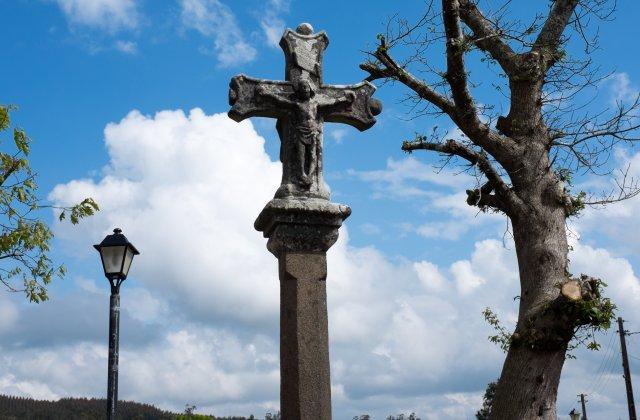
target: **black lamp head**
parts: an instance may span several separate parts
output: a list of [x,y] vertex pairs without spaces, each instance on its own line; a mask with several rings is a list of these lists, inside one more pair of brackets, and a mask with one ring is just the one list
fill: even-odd
[[122,233],[121,229],[117,228],[113,230],[113,234],[107,235],[100,244],[94,245],[94,248],[100,253],[104,271],[106,277],[110,279],[126,279],[129,270],[134,256],[140,253],[135,247]]

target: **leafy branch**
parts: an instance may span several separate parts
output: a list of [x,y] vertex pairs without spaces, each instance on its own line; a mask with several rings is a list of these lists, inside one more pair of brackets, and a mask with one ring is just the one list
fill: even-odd
[[[30,151],[31,140],[23,129],[11,126],[11,113],[17,107],[0,105],[0,281],[9,292],[23,292],[31,302],[40,302],[48,299],[47,287],[55,277],[63,278],[66,272],[65,266],[54,264],[49,255],[53,233],[45,222],[39,217],[38,212],[48,208],[55,208],[61,211],[59,219],[62,220],[68,217],[72,224],[77,224],[81,219],[92,215],[99,210],[98,204],[91,198],[86,198],[79,203],[69,207],[56,207],[43,203],[38,196],[37,174],[33,172],[28,159]],[[2,133],[11,132],[12,142],[3,143]]]

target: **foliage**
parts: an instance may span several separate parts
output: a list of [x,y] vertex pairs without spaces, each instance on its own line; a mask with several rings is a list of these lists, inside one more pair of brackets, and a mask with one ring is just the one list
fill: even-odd
[[498,344],[501,349],[505,352],[507,352],[509,348],[511,341],[511,334],[501,325],[497,315],[490,309],[492,308],[486,307],[482,313],[486,321],[496,330],[497,334],[489,336],[488,339],[493,343]]
[[[30,166],[28,159],[31,141],[24,130],[17,127],[11,128],[11,113],[16,107],[0,105],[0,161],[0,261],[0,280],[10,292],[24,292],[31,302],[47,301],[47,285],[56,277],[62,278],[66,272],[63,265],[56,266],[49,257],[50,245],[53,235],[50,229],[37,215],[38,210],[52,207],[42,203],[37,194],[36,174]],[[92,198],[87,198],[74,206],[59,208],[61,221],[68,216],[72,224],[77,224],[81,218],[93,215],[99,209],[97,203]],[[10,133],[13,143],[3,142],[2,134]]]
[[189,413],[190,414],[180,414],[175,417],[176,420],[214,420],[219,419],[215,417],[210,415],[206,415]]
[[[615,317],[616,305],[612,303],[610,299],[603,296],[604,288],[608,285],[600,279],[590,277],[583,274],[580,278],[581,286],[584,290],[584,297],[576,301],[568,301],[564,299],[559,299],[557,304],[548,304],[542,312],[549,311],[555,311],[557,319],[569,318],[571,323],[571,331],[574,331],[573,338],[568,347],[567,358],[576,358],[570,352],[581,345],[590,350],[600,350],[600,345],[595,338],[595,332],[609,329]],[[497,314],[487,307],[483,312],[484,319],[496,330],[496,334],[489,336],[489,341],[498,345],[506,353],[512,344],[526,344],[533,347],[546,346],[556,338],[554,334],[547,333],[542,338],[525,327],[520,333],[512,334],[501,324]],[[524,325],[533,324],[531,319]],[[571,278],[571,273],[567,273],[567,278]],[[558,284],[559,289],[562,284]]]
[[[581,280],[583,287],[587,287],[592,299],[582,299],[572,303],[572,309],[577,315],[578,323],[573,341],[569,345],[569,352],[581,345],[585,345],[587,349],[595,351],[600,350],[601,346],[595,339],[596,332],[608,330],[616,316],[615,312],[616,306],[609,298],[603,297],[604,288],[608,285],[600,279],[587,276],[583,274]],[[567,358],[575,358],[572,354],[568,353]]]
[[615,313],[616,305],[612,303],[610,299],[603,296],[603,292],[607,284],[600,279],[595,278],[591,278],[585,275],[580,275],[584,285],[588,281],[593,299],[582,299],[574,303],[582,323],[598,330],[606,330],[610,328],[612,322],[615,317]]
[[488,384],[483,398],[483,403],[482,407],[476,414],[476,420],[489,420],[490,417],[497,384],[496,380]]
[[420,420],[420,418],[416,416],[415,412],[408,415],[403,414],[399,414],[396,416],[390,415],[392,416],[388,416],[386,420]]
[[191,419],[200,420],[208,420],[215,419],[214,416],[197,414],[194,413],[197,407],[191,404],[186,404],[185,407],[184,413],[176,416],[176,420],[193,420]]
[[[7,420],[30,419],[64,420],[97,419],[105,418],[106,404],[106,399],[68,398],[64,398],[57,401],[40,401],[28,398],[0,395],[0,418]],[[151,405],[119,400],[118,405],[119,417],[128,419],[143,420],[169,420],[175,418],[171,413],[161,410]]]
[[587,194],[584,190],[575,195],[571,195],[571,188],[573,185],[573,172],[566,168],[560,168],[554,171],[554,172],[559,182],[558,185],[561,191],[558,191],[558,197],[562,197],[561,202],[565,209],[565,214],[567,217],[576,216],[583,210],[586,208],[587,198]]
[[[28,398],[4,395],[0,395],[0,419],[7,420],[30,419],[69,420],[105,419],[106,399],[64,398],[57,401],[45,401]],[[254,420],[255,416],[251,415],[249,417],[239,416],[219,417],[212,415],[195,414],[196,405],[187,405],[184,413],[178,414],[156,408],[152,405],[128,401],[118,401],[118,418],[137,420],[186,420],[190,419],[203,420]],[[276,414],[267,413],[264,420],[281,420],[280,412]]]

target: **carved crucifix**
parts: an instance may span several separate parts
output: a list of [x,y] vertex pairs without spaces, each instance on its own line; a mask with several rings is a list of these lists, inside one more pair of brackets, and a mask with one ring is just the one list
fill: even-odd
[[238,122],[254,116],[277,118],[277,130],[281,141],[280,158],[283,165],[282,183],[274,197],[301,197],[329,199],[329,191],[322,177],[323,122],[338,122],[348,124],[362,131],[376,124],[374,116],[381,112],[381,103],[371,97],[376,88],[368,82],[340,86],[324,85],[322,78],[322,57],[329,41],[325,32],[314,33],[310,24],[301,24],[295,31],[287,30],[283,36],[280,44],[285,53],[286,65],[285,81],[273,81],[253,78],[243,75],[235,76],[230,83],[229,102],[232,107],[227,115]]

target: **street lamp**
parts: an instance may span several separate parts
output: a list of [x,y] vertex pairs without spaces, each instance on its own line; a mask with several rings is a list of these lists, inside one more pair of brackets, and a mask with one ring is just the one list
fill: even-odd
[[119,291],[121,283],[126,279],[134,256],[139,254],[138,250],[132,245],[122,233],[121,229],[115,228],[112,235],[107,235],[102,242],[94,247],[100,254],[105,276],[111,285],[110,306],[109,336],[108,379],[107,408],[107,418],[111,420],[116,418],[118,378],[119,321],[120,303]]
[[581,413],[576,411],[575,408],[569,413],[571,420],[580,420]]

